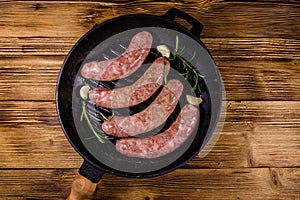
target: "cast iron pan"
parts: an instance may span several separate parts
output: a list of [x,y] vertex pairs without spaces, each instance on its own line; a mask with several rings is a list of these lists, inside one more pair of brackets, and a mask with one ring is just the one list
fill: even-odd
[[[79,170],[79,174],[88,179],[93,183],[98,183],[104,173],[108,173],[128,177],[152,177],[164,174],[179,168],[199,153],[212,135],[220,115],[222,96],[222,88],[220,76],[213,60],[207,49],[199,39],[202,28],[202,24],[189,15],[173,7],[165,15],[161,16],[148,15],[144,14],[127,15],[112,19],[95,26],[76,43],[66,58],[59,75],[56,94],[56,104],[60,123],[65,134],[71,144],[84,160],[83,164]],[[175,49],[175,37],[179,38],[178,49],[182,49],[183,57],[189,58],[194,57],[191,62],[204,77],[201,81],[201,94],[195,92],[196,97],[201,95],[203,102],[199,105],[200,117],[199,124],[190,139],[178,149],[168,155],[153,159],[132,158],[122,155],[115,150],[115,139],[108,139],[103,143],[95,138],[87,123],[82,118],[83,101],[78,92],[83,85],[88,85],[92,88],[99,87],[113,88],[126,86],[134,82],[142,75],[144,71],[160,54],[156,49],[156,45],[165,44],[169,47]],[[143,67],[129,77],[121,81],[103,82],[84,79],[80,74],[80,69],[84,63],[95,60],[101,60],[114,58],[125,50],[133,35],[144,30],[149,31],[153,36],[153,42],[152,49],[144,62]],[[153,99],[147,101],[131,108],[111,110],[97,106],[89,100],[84,101],[86,108],[94,117],[89,117],[92,125],[100,127],[105,117],[111,116],[112,112],[116,115],[132,114],[140,111],[150,104]],[[190,93],[192,84],[177,73],[169,73],[168,79],[175,78],[180,79],[184,84],[184,93],[175,110],[165,124],[158,128],[162,131],[169,127],[180,111],[181,107],[186,104],[185,94]],[[174,21],[176,17],[184,19],[193,27],[189,30]],[[179,66],[171,62],[171,71],[180,72]]]

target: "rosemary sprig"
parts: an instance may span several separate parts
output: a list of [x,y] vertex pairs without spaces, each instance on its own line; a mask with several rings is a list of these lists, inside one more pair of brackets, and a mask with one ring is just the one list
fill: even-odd
[[191,65],[189,61],[186,60],[174,52],[172,52],[173,55],[182,61],[183,65],[184,68],[188,70],[187,72],[194,72],[192,73],[196,76],[195,77],[199,76],[198,77],[204,78],[204,76],[200,74],[198,70],[192,65]]
[[176,50],[172,51],[165,45],[161,45],[157,46],[158,51],[166,58],[170,61],[174,62],[178,61],[178,68],[182,69],[185,72],[179,73],[187,80],[191,80],[193,83],[192,90],[201,93],[201,78],[205,78],[204,77],[191,63],[191,61],[195,58],[196,54],[196,51],[194,51],[192,57],[188,59],[183,58],[183,54],[184,55],[186,51],[186,47],[184,46],[180,51],[179,48],[179,36],[177,35],[175,39],[175,49]]
[[95,117],[88,112],[86,108],[86,104],[84,100],[82,102],[82,114],[80,120],[81,122],[83,118],[84,118],[88,125],[90,129],[94,135],[93,137],[86,138],[87,140],[96,137],[101,143],[105,143],[105,140],[109,139],[113,139],[113,138],[106,136],[104,132],[100,129],[94,126],[90,121],[88,116],[90,116]]
[[[174,53],[172,50],[171,52],[173,55],[173,61],[176,58],[180,59],[183,63],[183,67],[187,70],[187,72],[190,70],[194,73],[191,74],[194,75],[193,78],[195,81],[199,79],[197,77],[205,78],[204,77],[204,76],[200,74],[198,70],[190,63],[195,57],[196,55],[196,51],[193,52],[193,56],[190,59],[186,60],[181,56],[185,53],[185,45],[178,53],[179,39],[178,35],[176,35],[175,47],[176,46]],[[186,75],[189,74],[189,73],[186,73]],[[192,78],[190,77],[185,77],[188,78]],[[198,80],[197,83],[198,85]]]
[[199,71],[195,69],[193,65],[192,65],[187,61],[185,61],[182,57],[178,56],[178,57],[183,63],[183,68],[188,72],[184,75],[183,75],[187,80],[192,79],[194,82],[194,84],[192,88],[195,91],[199,91],[197,92],[201,93],[200,78],[204,78],[204,76],[203,75],[199,73]]

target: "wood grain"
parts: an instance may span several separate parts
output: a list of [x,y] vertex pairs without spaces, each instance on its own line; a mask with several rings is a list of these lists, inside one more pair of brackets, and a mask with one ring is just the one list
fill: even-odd
[[78,37],[82,35],[96,24],[115,17],[127,14],[144,13],[159,15],[163,14],[172,7],[176,7],[185,11],[203,23],[205,28],[202,35],[204,37],[273,37],[277,37],[289,39],[299,39],[300,21],[299,4],[291,2],[279,1],[277,3],[261,2],[252,3],[231,1],[226,2],[212,1],[180,1],[168,2],[160,1],[156,2],[142,1],[128,1],[127,3],[109,2],[69,2],[65,1],[55,2],[42,1],[38,2],[1,2],[0,25],[7,27],[0,30],[0,37],[19,37],[20,35],[24,37],[40,36],[45,37],[57,37],[74,36]]
[[[205,158],[197,156],[180,169],[165,175],[149,179],[131,179],[105,174],[99,184],[93,199],[142,199],[146,200],[193,199],[299,199],[300,195],[300,73],[300,3],[296,0],[261,0],[253,2],[248,1],[190,0],[152,1],[123,0],[85,1],[0,1],[0,90],[0,199],[8,200],[15,199],[65,199],[70,191],[72,182],[83,159],[70,145],[59,124],[55,108],[55,91],[58,74],[66,56],[76,41],[95,25],[115,17],[127,14],[144,13],[158,15],[162,15],[170,8],[175,7],[186,12],[205,25],[200,37],[214,58],[223,80],[226,92],[226,116],[223,129],[216,144]],[[188,22],[176,18],[177,22],[190,29]]]
[[[296,199],[300,196],[299,188],[300,169],[282,168],[278,169],[274,168],[260,168],[258,169],[180,169],[159,177],[144,179],[134,179],[118,177],[109,174],[105,174],[99,184],[96,192],[93,196],[93,199],[125,199],[135,199],[139,200],[144,199],[181,199],[191,199],[195,200],[202,199],[275,199],[283,200],[288,199]],[[25,199],[65,199],[69,191],[68,187],[71,183],[76,170],[72,169],[44,169],[40,170],[5,170],[5,173],[0,173],[0,198],[5,200],[22,198]]]
[[[282,53],[276,52],[275,48],[270,44],[263,48],[270,55],[265,55],[254,50],[248,50],[244,54],[248,55],[237,59],[233,57],[240,57],[233,51],[230,55],[230,50],[225,48],[218,48],[219,39],[213,42],[210,40],[208,48],[215,54],[215,61],[222,77],[228,100],[275,100],[294,101],[300,99],[300,81],[299,77],[300,59],[296,56],[300,53],[295,50],[288,58],[284,54],[290,50],[286,49]],[[55,101],[55,91],[58,75],[68,49],[72,46],[68,46],[65,50],[58,54],[62,55],[51,56],[52,52],[57,52],[54,47],[49,52],[38,47],[32,48],[32,55],[23,54],[21,50],[17,55],[4,55],[0,61],[1,66],[0,71],[0,100],[30,100],[28,101],[46,100]],[[223,56],[218,55],[218,51],[223,51],[228,53]],[[293,47],[300,46],[300,42]],[[223,46],[230,46],[229,43]],[[22,84],[16,81],[19,80]]]
[[[237,61],[240,59],[264,59],[278,61],[290,61],[295,60],[295,62],[300,59],[300,51],[299,49],[300,41],[296,39],[272,38],[264,37],[266,38],[255,38],[247,37],[243,38],[239,37],[234,37],[230,38],[200,38],[209,49],[214,58],[222,60],[235,59],[232,61]],[[60,59],[64,59],[64,58],[79,39],[79,37],[49,37],[34,36],[30,37],[0,37],[0,55],[6,58],[10,58],[19,56],[52,56],[54,60],[56,56],[61,56]],[[35,58],[37,57],[30,57]]]
[[[238,102],[230,100],[227,104],[226,120],[223,130],[217,143],[212,150],[206,157],[201,159],[197,157],[187,164],[186,168],[227,168],[262,167],[266,166],[271,167],[299,167],[300,159],[299,149],[300,139],[300,103],[297,101],[244,101]],[[54,102],[40,102],[8,101],[4,104],[0,104],[0,133],[1,131],[0,139],[1,143],[0,150],[2,156],[0,156],[0,168],[10,168],[18,166],[18,168],[45,168],[50,167],[65,168],[69,167],[78,168],[82,159],[74,150],[68,142],[63,133],[59,125]]]
[[[114,198],[117,199],[124,199],[132,197],[136,197],[136,199],[166,199],[240,199],[289,199],[297,198],[299,194],[299,191],[293,191],[299,189],[299,183],[295,183],[299,177],[299,169],[240,169],[236,170],[226,169],[209,170],[197,169],[195,170],[179,170],[164,176],[151,179],[134,180],[129,182],[127,179],[121,178],[116,178],[106,175],[100,184],[96,195],[104,199]],[[118,182],[118,190],[121,192],[108,191],[116,184],[115,181]],[[182,185],[182,181],[187,184]],[[256,194],[252,192],[256,190]],[[181,190],[178,192],[178,187]]]

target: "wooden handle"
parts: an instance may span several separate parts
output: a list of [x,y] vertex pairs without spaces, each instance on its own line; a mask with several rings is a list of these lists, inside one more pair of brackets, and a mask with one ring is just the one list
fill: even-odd
[[67,199],[68,200],[84,200],[91,197],[94,192],[96,189],[97,184],[92,182],[83,176],[79,174],[75,177],[75,178],[72,184],[72,188],[70,194]]

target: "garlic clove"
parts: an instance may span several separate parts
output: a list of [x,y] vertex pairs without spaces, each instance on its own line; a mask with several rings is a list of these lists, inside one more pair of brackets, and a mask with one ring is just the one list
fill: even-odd
[[80,95],[82,99],[86,100],[88,97],[88,95],[90,88],[88,85],[85,85],[81,87],[80,91]]
[[189,104],[196,105],[200,105],[202,102],[203,101],[201,97],[197,97],[190,95],[186,95],[186,98]]
[[171,57],[170,56],[170,52],[169,48],[165,45],[159,45],[158,44],[157,49],[162,55],[163,56],[167,58]]

